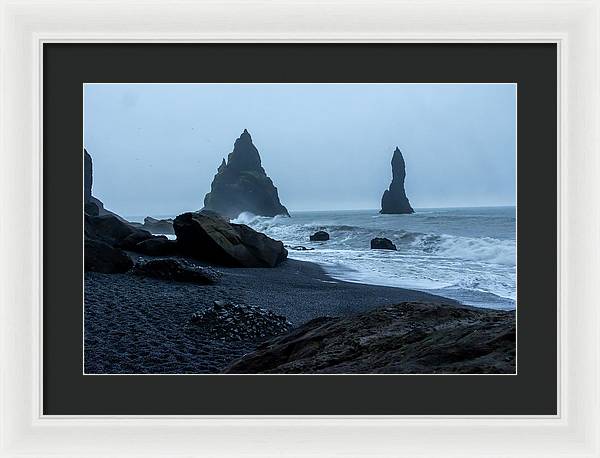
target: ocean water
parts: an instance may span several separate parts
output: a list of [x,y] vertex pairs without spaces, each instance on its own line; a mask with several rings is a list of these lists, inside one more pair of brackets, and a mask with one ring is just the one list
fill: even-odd
[[[499,309],[514,309],[516,305],[516,220],[515,207],[417,209],[413,215],[381,215],[375,210],[346,211],[293,212],[291,218],[280,216],[272,218],[243,213],[233,222],[246,224],[290,246],[302,246],[315,249],[310,251],[298,251],[288,248],[290,258],[313,262],[322,266],[331,277],[346,281],[414,289],[432,293],[457,300],[464,304]],[[370,250],[370,240],[375,237],[388,237],[396,246],[398,251]],[[309,236],[318,230],[326,230],[330,235],[330,240],[325,242],[309,242]]]

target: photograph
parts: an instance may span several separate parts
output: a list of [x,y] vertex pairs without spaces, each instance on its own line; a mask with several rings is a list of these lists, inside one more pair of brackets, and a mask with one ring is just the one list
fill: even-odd
[[85,375],[207,374],[316,375],[448,374],[517,375],[517,312],[517,280],[517,83],[84,83],[83,88],[82,208],[83,226],[83,371]]

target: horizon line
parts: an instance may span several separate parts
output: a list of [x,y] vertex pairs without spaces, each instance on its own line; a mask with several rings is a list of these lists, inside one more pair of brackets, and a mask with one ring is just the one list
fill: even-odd
[[[465,209],[470,208],[474,209],[479,208],[496,208],[517,207],[517,204],[498,204],[496,205],[464,205],[442,206],[414,207],[415,210],[455,209]],[[320,212],[343,211],[374,211],[379,213],[380,209],[376,208],[329,208],[325,209],[300,209],[294,210],[288,209],[289,213],[297,212],[295,213],[304,212]],[[197,209],[195,210],[184,210],[180,212],[171,213],[167,212],[154,213],[153,216],[169,216],[189,212],[197,212],[203,209]],[[123,212],[122,217],[141,216],[152,216],[152,214],[141,214],[129,213]],[[255,214],[249,211],[247,213]],[[419,213],[416,210],[415,213]]]

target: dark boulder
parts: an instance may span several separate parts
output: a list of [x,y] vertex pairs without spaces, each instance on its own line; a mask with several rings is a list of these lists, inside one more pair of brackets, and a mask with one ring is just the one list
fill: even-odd
[[397,249],[393,242],[390,240],[386,238],[375,238],[371,240],[370,245],[371,249],[396,250],[398,250]]
[[227,218],[234,218],[243,212],[249,212],[256,215],[264,216],[289,215],[288,211],[280,202],[277,189],[262,167],[259,152],[253,144],[250,134],[245,130],[235,142],[233,151],[228,155],[228,160],[221,163],[211,185],[211,190],[204,198],[204,209],[213,211]]
[[515,370],[515,312],[486,309],[479,309],[441,304],[406,302],[372,310],[354,316],[317,318],[285,334],[263,342],[255,351],[234,362],[225,372],[253,374],[260,373],[329,373],[346,374],[463,373],[514,374]]
[[310,241],[327,241],[331,238],[327,232],[321,230],[314,233],[315,234],[310,235]]
[[129,256],[123,251],[99,240],[95,240],[86,238],[84,248],[85,255],[84,270],[105,273],[123,273],[127,271],[133,266],[133,262]]
[[155,237],[147,231],[136,228],[114,215],[108,214],[97,216],[86,214],[84,228],[86,237],[90,239],[102,241],[116,247],[124,249],[132,249],[141,241]]
[[180,214],[174,221],[174,229],[177,236],[178,249],[183,254],[199,260],[227,266],[242,267],[274,267],[287,258],[287,253],[282,242],[274,240],[263,234],[256,231],[245,225],[231,224],[219,217],[202,212]]
[[[108,273],[117,273],[126,271],[134,264],[123,250],[136,251],[147,254],[152,254],[159,251],[163,253],[167,250],[163,247],[159,248],[155,246],[150,247],[146,245],[139,247],[141,242],[150,242],[155,239],[163,243],[169,241],[164,237],[156,237],[146,231],[138,229],[110,214],[95,216],[85,214],[84,226],[85,240],[84,254],[86,270]],[[170,248],[177,248],[170,244]]]
[[414,211],[406,195],[404,185],[406,174],[405,162],[401,152],[397,146],[391,160],[392,170],[392,181],[388,190],[384,191],[381,204],[382,205],[380,213],[385,214],[412,214]]
[[169,256],[178,254],[178,246],[176,240],[168,240],[167,238],[157,237],[156,238],[148,239],[141,241],[134,246],[131,250],[140,253],[152,256]]
[[220,279],[220,274],[212,269],[209,268],[196,266],[186,261],[173,259],[152,259],[154,260],[143,261],[135,265],[133,272],[135,275],[156,278],[170,281],[185,282],[203,285],[215,284]]

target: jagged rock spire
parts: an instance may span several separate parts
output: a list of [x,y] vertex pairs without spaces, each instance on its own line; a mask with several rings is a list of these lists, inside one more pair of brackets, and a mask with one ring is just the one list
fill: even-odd
[[381,209],[380,213],[387,214],[410,214],[414,212],[406,195],[404,185],[406,174],[405,162],[400,149],[396,147],[391,161],[392,169],[392,181],[388,190],[384,191],[382,198]]
[[218,213],[229,218],[234,218],[244,211],[263,216],[289,215],[288,211],[280,202],[277,189],[262,167],[260,155],[253,143],[251,136],[245,128],[239,138],[235,141],[233,150],[221,164],[211,186],[211,190],[204,198],[204,208]]

